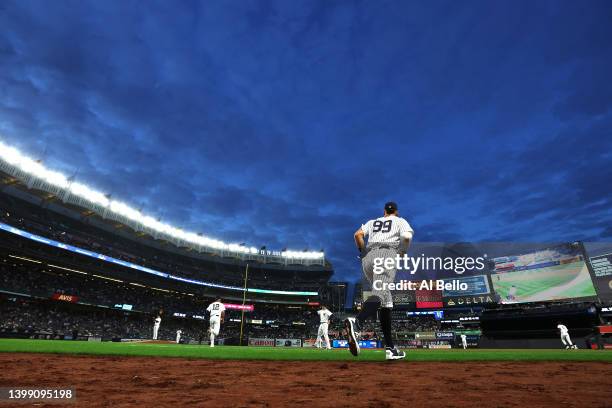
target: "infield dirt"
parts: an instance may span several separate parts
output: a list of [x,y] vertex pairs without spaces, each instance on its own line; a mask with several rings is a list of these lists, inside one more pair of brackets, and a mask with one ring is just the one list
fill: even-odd
[[[104,357],[28,354],[0,354],[0,387],[70,387],[76,389],[77,401],[69,406],[106,407],[267,407],[302,406],[309,407],[466,407],[482,406],[505,407],[612,407],[612,364],[595,362],[468,362],[456,363],[418,362],[345,363],[339,362],[241,361],[137,357]],[[58,404],[39,404],[35,406],[57,407]],[[12,405],[0,402],[0,407]]]

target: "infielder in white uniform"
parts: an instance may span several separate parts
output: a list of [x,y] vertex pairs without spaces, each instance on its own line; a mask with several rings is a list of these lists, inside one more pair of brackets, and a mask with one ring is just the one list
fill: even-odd
[[225,313],[225,307],[220,298],[215,301],[208,306],[207,310],[210,314],[209,325],[210,343],[210,347],[214,347],[214,341],[216,336],[218,336],[221,324],[224,319]]
[[461,334],[460,336],[462,344],[463,349],[465,350],[467,347],[467,339],[465,334]]
[[572,343],[567,327],[561,323],[560,322],[557,326],[557,327],[560,333],[560,337],[562,342],[565,346],[566,349],[577,349],[577,346]]
[[[406,220],[398,216],[397,203],[389,202],[385,204],[383,217],[368,221],[357,230],[354,235],[355,242],[360,253],[364,277],[372,284],[372,294],[380,300],[378,313],[386,347],[386,359],[391,360],[405,358],[405,353],[394,346],[392,336],[392,323],[391,319],[393,304],[391,291],[383,288],[381,284],[394,282],[396,273],[395,261],[396,255],[403,256],[408,249],[414,233],[412,228]],[[355,318],[347,318],[344,323],[349,337],[349,349],[353,355],[357,356],[360,350],[354,327]],[[374,260],[389,258],[394,259],[393,265],[390,269],[383,264],[384,270],[379,274],[374,274]],[[356,318],[362,324],[369,313],[364,303],[364,308]],[[365,242],[366,235],[368,237],[367,248]]]
[[158,333],[161,322],[161,317],[158,315],[154,320],[153,332],[153,336],[152,338],[153,340],[157,340],[158,338]]
[[320,323],[319,325],[317,338],[315,344],[317,348],[322,348],[322,339],[325,339],[326,349],[331,349],[331,347],[328,332],[329,322],[331,315],[332,317],[332,312],[328,310],[324,305],[317,312],[320,318]]
[[182,334],[182,330],[180,329],[179,328],[176,332],[176,342],[177,344],[180,343],[181,336]]

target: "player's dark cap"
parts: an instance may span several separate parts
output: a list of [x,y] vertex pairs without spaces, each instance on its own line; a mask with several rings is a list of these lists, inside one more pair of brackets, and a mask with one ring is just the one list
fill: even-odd
[[392,213],[398,210],[397,205],[395,202],[387,202],[384,207],[385,211],[388,213]]

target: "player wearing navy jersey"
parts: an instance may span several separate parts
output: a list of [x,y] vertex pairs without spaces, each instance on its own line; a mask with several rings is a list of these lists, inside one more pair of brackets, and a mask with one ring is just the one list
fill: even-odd
[[[404,358],[406,354],[393,346],[391,314],[393,306],[392,293],[385,284],[394,282],[396,273],[395,263],[390,267],[383,262],[384,268],[380,273],[374,274],[374,268],[376,260],[390,258],[395,259],[397,255],[403,256],[408,249],[414,233],[412,228],[406,220],[399,217],[397,203],[389,202],[385,204],[383,217],[368,221],[357,230],[354,235],[355,242],[360,254],[362,265],[363,274],[366,280],[372,285],[376,279],[379,283],[372,286],[372,293],[378,300],[373,307],[378,310],[378,315],[383,333],[386,349],[386,359],[392,360]],[[349,339],[349,349],[353,355],[357,356],[360,351],[358,338],[355,327],[356,318],[347,318],[344,323]],[[357,317],[357,321],[363,323],[369,312],[371,302],[366,302],[362,311]],[[365,237],[368,238],[366,247]]]

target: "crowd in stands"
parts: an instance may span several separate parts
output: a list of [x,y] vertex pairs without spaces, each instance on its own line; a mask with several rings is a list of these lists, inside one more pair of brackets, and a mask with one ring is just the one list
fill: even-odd
[[[214,299],[199,299],[174,293],[157,292],[147,288],[59,271],[41,270],[35,266],[30,267],[5,261],[0,263],[0,291],[4,293],[0,299],[0,332],[39,333],[52,336],[63,335],[72,336],[74,332],[81,336],[91,336],[107,338],[139,338],[146,339],[151,337],[153,320],[161,309],[164,314],[159,339],[173,340],[177,329],[182,329],[184,338],[193,340],[200,339],[206,332],[207,320],[194,319],[193,314],[206,317],[205,309]],[[254,311],[245,313],[243,337],[272,338],[316,338],[318,326],[317,307],[257,303]],[[439,330],[438,322],[431,316],[416,316],[409,319],[394,322],[394,330],[401,336],[408,332]],[[242,312],[228,309],[221,337],[239,338]],[[344,338],[342,330],[345,313],[336,313],[330,321],[330,339]],[[369,321],[361,330],[363,339],[379,339],[380,327],[376,321]],[[79,305],[50,299],[55,292],[78,296]],[[127,311],[112,307],[124,303],[133,304],[133,310]],[[174,317],[176,310],[185,313],[186,317]],[[30,299],[16,294],[29,295]]]
[[[113,338],[148,339],[152,338],[152,326],[156,314],[123,311],[115,309],[105,309],[77,304],[66,304],[60,301],[22,298],[10,295],[0,295],[0,336],[20,335],[55,338],[67,336]],[[264,319],[261,323],[250,323],[253,317],[246,315],[243,330],[244,338],[252,337],[263,338],[303,338],[310,337],[318,325],[314,323],[312,310],[301,310],[298,326],[294,324],[295,312],[289,312],[290,319],[278,315],[278,306],[268,314],[267,306],[262,306],[257,320]],[[159,333],[159,340],[174,340],[178,329],[182,330],[184,339],[194,340],[207,339],[206,331],[208,327],[208,321],[190,318],[178,318],[171,315],[162,314],[162,322]],[[240,312],[228,310],[221,331],[221,337],[237,339],[240,335]]]
[[394,328],[396,332],[431,332],[440,330],[440,322],[431,315],[421,315],[419,316],[413,316],[404,320],[398,321],[394,321]]
[[171,310],[195,314],[200,313],[205,306],[191,297],[178,293],[170,293],[122,282],[118,282],[89,275],[85,275],[54,268],[35,265],[31,266],[13,262],[11,258],[0,259],[0,289],[8,291],[46,298],[51,297],[54,293],[78,296],[82,302],[97,305],[111,307],[117,304],[131,304],[136,311],[153,313],[160,309]]
[[[5,301],[0,304],[0,324],[5,330],[36,331],[52,334],[70,335],[74,329],[82,336],[150,338],[153,318],[162,310],[164,314],[163,323],[160,333],[161,338],[172,339],[179,328],[183,331],[183,336],[193,339],[201,337],[207,323],[192,316],[205,316],[206,307],[215,299],[188,295],[176,292],[168,292],[54,268],[5,256],[0,259],[0,291],[14,299],[13,303]],[[243,328],[243,336],[268,337],[303,338],[318,327],[316,307],[267,304],[257,304],[254,311],[245,313],[245,322],[257,321],[257,324],[246,324]],[[239,337],[241,311],[227,310],[223,333],[224,337]],[[63,294],[77,297],[78,305],[52,300],[53,294]],[[114,306],[125,304],[132,305],[132,311],[125,311]],[[186,317],[175,317],[173,313],[181,313]]]
[[79,307],[72,305],[63,305],[58,302],[24,299],[8,297],[1,304],[2,316],[0,323],[0,334],[24,334],[34,336],[49,336],[53,338],[60,336],[106,337],[143,338],[149,338],[151,330],[150,316],[138,314],[122,313],[118,311]]

